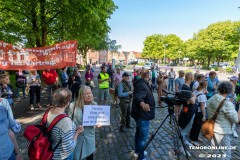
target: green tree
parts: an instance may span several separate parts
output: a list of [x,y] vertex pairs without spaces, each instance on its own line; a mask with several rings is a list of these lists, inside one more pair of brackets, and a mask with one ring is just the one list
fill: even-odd
[[[156,60],[157,59],[164,59],[164,55],[166,58],[166,59],[176,61],[179,57],[175,55],[179,55],[178,53],[183,50],[183,41],[177,36],[173,34],[166,35],[159,34],[155,34],[145,38],[143,52],[142,54],[143,56],[144,57]],[[165,51],[165,55],[164,53]]]
[[78,41],[78,47],[84,58],[86,57],[86,54],[89,49],[102,49],[109,45],[108,34],[110,30],[107,21],[113,13],[117,7],[112,0],[36,0],[0,0],[0,39],[1,39],[7,42],[15,44],[21,42],[27,47],[39,47],[49,45],[66,40],[75,39]]
[[156,60],[156,59],[160,59],[164,57],[163,48],[163,43],[165,36],[160,34],[153,34],[155,35],[147,36],[144,42],[144,46],[142,56],[148,58]]
[[194,46],[195,54],[195,58],[207,58],[207,65],[209,66],[210,62],[213,61],[217,61],[218,63],[221,61],[226,61],[232,59],[228,57],[236,57],[236,56],[238,45],[239,34],[237,28],[238,28],[240,24],[239,22],[223,21],[225,22],[221,22],[215,23],[210,25],[205,29],[200,30],[194,38],[194,44],[195,45],[191,44],[187,46],[190,47]]
[[167,35],[164,41],[165,44],[167,44],[167,48],[165,52],[166,52],[166,56],[168,59],[169,60],[175,61],[179,59],[180,58],[179,51],[184,52],[184,43],[182,39],[181,41],[181,38],[174,34],[170,34],[168,35]]

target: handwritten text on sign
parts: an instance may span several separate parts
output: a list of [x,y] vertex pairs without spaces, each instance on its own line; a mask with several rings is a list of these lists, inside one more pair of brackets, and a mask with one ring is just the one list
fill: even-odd
[[100,126],[110,125],[110,106],[94,105],[84,105],[83,122],[83,126],[91,126],[102,125]]

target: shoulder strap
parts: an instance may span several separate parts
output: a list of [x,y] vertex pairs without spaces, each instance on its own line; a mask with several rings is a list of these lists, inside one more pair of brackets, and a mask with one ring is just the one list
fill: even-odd
[[201,94],[196,95],[196,97],[201,96],[199,95],[203,95],[203,93],[199,93]]
[[62,119],[66,117],[68,117],[68,115],[66,114],[61,114],[57,116],[51,123],[48,127],[47,130],[47,132],[50,132],[55,125]]
[[214,115],[211,119],[214,121],[216,121],[218,114],[223,105],[226,100],[225,98],[224,98],[219,105]]
[[74,102],[73,112],[72,115],[71,119],[73,122],[75,112],[76,104],[76,102]]
[[40,125],[46,125],[47,121],[47,116],[49,112],[52,107],[49,107],[45,112],[41,121]]

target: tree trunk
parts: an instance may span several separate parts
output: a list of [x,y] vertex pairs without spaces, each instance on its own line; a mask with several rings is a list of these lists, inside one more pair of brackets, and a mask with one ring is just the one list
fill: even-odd
[[41,25],[41,32],[42,36],[41,34],[42,40],[42,44],[41,44],[42,46],[46,46],[47,36],[47,30],[46,17],[45,4],[46,0],[40,0],[40,9]]
[[209,67],[211,58],[211,56],[208,56],[207,61],[207,67]]
[[83,60],[86,67],[87,64],[87,58],[86,60],[88,49],[89,51],[89,47],[85,47],[85,48],[78,49],[80,50],[80,54],[82,54],[83,58]]
[[[35,42],[36,46],[39,47],[41,46],[41,43],[39,35],[39,28],[37,22],[37,17],[36,6],[36,2],[33,1],[32,4],[31,13],[32,19],[31,23],[32,23],[33,32],[34,30]],[[33,47],[35,47],[34,45]]]
[[219,66],[220,60],[220,55],[218,53],[217,60],[217,66]]

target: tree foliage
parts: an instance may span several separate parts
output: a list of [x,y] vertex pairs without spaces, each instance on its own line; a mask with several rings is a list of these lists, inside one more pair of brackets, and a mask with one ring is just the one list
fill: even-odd
[[166,59],[171,60],[177,60],[176,53],[179,53],[179,51],[183,50],[184,47],[183,42],[180,37],[179,37],[174,34],[165,35],[159,34],[153,34],[155,35],[148,36],[144,42],[144,47],[142,55],[144,57],[152,59],[163,59],[165,54]]
[[201,30],[197,33],[194,34],[192,38],[184,42],[177,36],[173,34],[165,35],[157,34],[146,37],[144,43],[143,56],[145,57],[154,59],[163,58],[164,54],[164,49],[163,44],[168,44],[165,51],[166,57],[173,61],[179,58],[188,57],[192,61],[197,60],[203,64],[208,65],[214,61],[218,62],[223,61],[229,61],[233,60],[237,57],[239,44],[240,34],[240,21],[233,22],[229,21],[225,21],[223,22],[218,22],[210,25],[206,28]]
[[76,39],[78,42],[78,48],[85,58],[88,49],[105,49],[109,44],[108,34],[110,31],[107,21],[113,13],[117,7],[112,0],[40,0],[0,0],[0,39],[13,44],[20,43],[24,44],[27,47],[40,47],[53,44],[62,41]]

